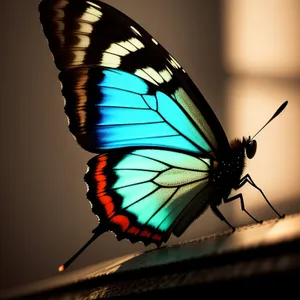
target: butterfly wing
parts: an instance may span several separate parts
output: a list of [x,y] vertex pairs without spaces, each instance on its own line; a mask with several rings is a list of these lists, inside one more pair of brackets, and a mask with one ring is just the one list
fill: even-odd
[[[160,243],[167,240],[171,232],[179,237],[191,222],[205,210],[211,198],[216,192],[212,185],[209,177],[213,162],[219,154],[229,149],[228,140],[216,116],[200,92],[176,60],[155,40],[141,27],[121,12],[100,1],[92,0],[44,0],[39,4],[40,19],[57,67],[61,71],[59,77],[62,84],[62,92],[66,101],[65,111],[69,119],[69,129],[83,148],[91,152],[102,154],[89,161],[90,170],[85,177],[89,187],[88,197],[92,204],[94,213],[101,218],[101,226],[107,225],[108,229],[114,230],[119,238],[127,237],[132,241],[141,240],[146,244],[150,242]],[[177,158],[170,163],[164,163],[164,158],[168,156]],[[191,162],[197,160],[197,170],[193,169]],[[151,170],[159,165],[168,169]],[[176,159],[183,163],[180,169],[176,163]],[[145,156],[135,151],[148,151]],[[138,169],[142,159],[144,169]],[[119,170],[120,165],[126,165],[125,169]],[[162,180],[169,181],[170,186]]]
[[89,170],[84,178],[89,187],[88,196],[91,202],[93,211],[101,220],[101,229],[106,228],[114,231],[119,239],[127,238],[133,242],[142,241],[146,244],[153,243],[159,245],[168,239],[182,213],[190,204],[196,201],[198,211],[204,212],[208,204],[208,199],[204,196],[210,190],[209,179],[210,160],[168,150],[145,149],[136,150],[99,155],[91,159],[88,164]]
[[[39,5],[40,19],[57,67],[61,71],[60,78],[64,89],[70,91],[64,93],[67,105],[66,112],[70,121],[70,130],[75,136],[83,148],[87,149],[92,152],[99,152],[99,146],[95,145],[95,136],[88,133],[96,129],[91,125],[100,119],[93,119],[93,110],[97,104],[93,103],[95,85],[89,83],[95,79],[98,70],[97,66],[116,69],[135,75],[153,85],[152,90],[160,91],[170,97],[180,105],[180,109],[186,114],[197,129],[213,147],[214,153],[227,151],[229,146],[226,136],[216,116],[200,92],[189,77],[175,59],[154,39],[140,26],[121,12],[105,3],[95,0],[43,0]],[[122,81],[126,84],[126,75]]]
[[[212,141],[195,128],[195,124],[184,111],[178,101],[156,89],[152,84],[141,78],[131,74],[115,69],[99,67],[91,68],[75,68],[70,75],[68,70],[60,74],[60,78],[63,83],[63,94],[67,99],[65,110],[70,120],[70,130],[76,137],[80,145],[87,150],[98,153],[112,149],[136,147],[147,147],[168,148],[208,155],[213,151]],[[86,72],[86,78],[76,83],[76,87],[69,83],[75,76],[75,82],[78,77],[84,78]],[[77,97],[79,92],[81,101],[84,96],[84,110],[77,111],[78,107],[82,105]],[[85,92],[89,95],[81,96]]]

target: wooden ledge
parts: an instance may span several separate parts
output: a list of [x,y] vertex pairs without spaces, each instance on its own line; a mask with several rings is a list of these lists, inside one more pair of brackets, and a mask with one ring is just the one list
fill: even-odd
[[[232,235],[231,231],[212,235],[166,247],[162,247],[154,250],[125,256],[89,267],[78,271],[71,272],[18,289],[4,293],[4,299],[100,299],[117,297],[123,299],[145,299],[160,296],[172,296],[185,297],[190,294],[201,296],[206,291],[213,295],[231,296],[235,294],[241,296],[259,296],[262,290],[266,290],[269,296],[284,292],[286,297],[288,293],[297,292],[300,278],[300,214],[286,216],[284,219],[275,219],[266,221],[262,224],[240,227]],[[244,295],[240,294],[240,289],[244,290]]]

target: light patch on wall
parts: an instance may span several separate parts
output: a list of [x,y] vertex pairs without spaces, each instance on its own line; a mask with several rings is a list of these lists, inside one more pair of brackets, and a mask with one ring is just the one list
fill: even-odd
[[[228,81],[227,87],[228,119],[228,128],[227,132],[229,139],[236,137],[240,138],[243,136],[252,136],[266,123],[281,104],[286,100],[290,100],[289,104],[279,117],[275,118],[267,127],[260,132],[256,138],[258,145],[256,156],[251,160],[247,160],[246,172],[250,174],[255,183],[262,188],[269,200],[276,206],[276,202],[283,201],[287,199],[297,198],[300,193],[300,186],[298,180],[300,173],[299,165],[298,161],[300,144],[299,133],[300,99],[300,87],[296,83],[265,80],[260,78],[235,78]],[[252,200],[247,202],[247,208],[258,205],[264,208],[268,207],[258,191],[250,187],[241,188],[246,191],[245,198]]]
[[225,66],[228,71],[243,74],[251,74],[278,77],[282,76],[291,77],[300,75],[300,46],[299,42],[300,32],[300,21],[299,17],[300,7],[300,1],[296,0],[242,0],[227,0],[222,2],[225,22],[222,27],[224,30],[224,48]]

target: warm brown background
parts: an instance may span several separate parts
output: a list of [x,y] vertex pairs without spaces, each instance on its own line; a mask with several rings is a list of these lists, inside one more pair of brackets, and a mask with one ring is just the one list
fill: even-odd
[[[63,262],[88,239],[97,222],[85,197],[86,188],[83,179],[87,160],[92,156],[80,148],[69,133],[63,107],[57,73],[39,22],[38,7],[39,0],[0,0],[1,70],[0,109],[1,155],[0,173],[1,177],[1,197],[0,218],[1,222],[0,289],[4,289],[56,275],[58,266]],[[279,210],[288,213],[299,212],[299,147],[300,90],[299,86],[300,68],[300,24],[294,13],[300,10],[298,0],[268,0],[268,5],[260,6],[261,0],[230,0],[226,1],[210,0],[112,0],[106,2],[125,12],[143,26],[178,60],[201,90],[217,114],[229,137],[253,134],[284,100],[289,99],[290,103],[286,112],[260,135],[257,159],[250,163],[251,175],[272,199]],[[141,244],[132,245],[127,241],[117,242],[113,234],[107,233],[97,240],[74,264],[71,269],[77,269],[100,261],[145,249]],[[188,229],[180,239],[171,238],[170,243],[192,238],[228,228],[208,211]],[[246,186],[245,195],[249,192],[248,203],[252,202],[251,211],[259,218],[270,218],[275,217],[257,193],[253,193]],[[251,222],[240,210],[238,203],[232,203],[221,208],[232,223],[238,225]],[[279,21],[280,30],[274,30],[275,26]],[[282,31],[284,19],[287,27]]]

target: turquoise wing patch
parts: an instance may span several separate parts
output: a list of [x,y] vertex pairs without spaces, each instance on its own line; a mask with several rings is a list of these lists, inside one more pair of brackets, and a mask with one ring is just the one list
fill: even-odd
[[[90,160],[89,165],[90,169],[86,176],[86,181],[89,187],[88,197],[94,208],[94,212],[101,218],[105,212],[105,219],[112,224],[114,219],[120,220],[120,216],[128,218],[128,226],[119,226],[117,230],[122,230],[125,236],[133,239],[138,237],[141,232],[146,229],[152,235],[147,237],[147,241],[151,241],[151,237],[161,237],[160,242],[166,241],[172,231],[173,224],[190,203],[199,197],[209,182],[210,160],[182,153],[166,150],[140,149],[124,153],[111,155],[105,153]],[[140,228],[138,232],[129,229],[133,227]],[[202,203],[206,208],[208,203]],[[159,242],[152,238],[152,242]],[[114,208],[108,209],[108,205]],[[99,168],[100,163],[104,166]],[[110,201],[106,202],[109,197]]]
[[[83,147],[90,151],[97,153],[110,149],[134,147],[138,148],[147,147],[173,149],[203,155],[211,152],[212,148],[207,138],[198,129],[193,120],[182,107],[179,100],[177,102],[178,95],[174,95],[174,98],[158,90],[156,86],[137,76],[119,70],[99,67],[95,67],[89,70],[81,68],[71,70],[73,76],[77,77],[76,72],[81,74],[86,73],[85,82],[82,80],[76,90],[80,95],[80,103],[76,102],[77,97],[70,97],[67,87],[69,85],[64,85],[63,93],[68,100],[65,109],[70,121],[70,129]],[[61,72],[60,77],[63,83],[66,74],[70,71]]]

